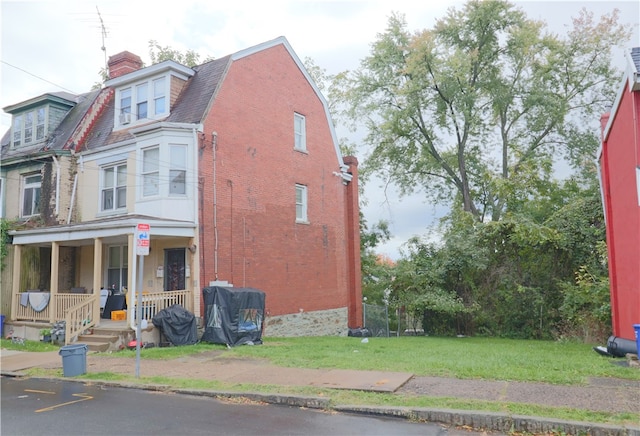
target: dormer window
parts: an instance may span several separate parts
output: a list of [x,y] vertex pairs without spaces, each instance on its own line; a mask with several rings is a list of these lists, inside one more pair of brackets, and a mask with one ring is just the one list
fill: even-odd
[[41,107],[14,115],[12,128],[13,132],[13,146],[28,145],[41,141],[45,138],[45,130],[46,126],[45,122],[46,116],[46,111],[45,107]]
[[167,100],[165,97],[168,92],[165,85],[170,81],[165,77],[159,77],[159,78],[137,83],[118,90],[119,96],[117,100],[119,102],[118,115],[118,125],[123,126],[134,124],[139,121],[159,119],[170,112],[166,106]]
[[105,82],[106,86],[116,89],[115,102],[116,106],[114,124],[115,129],[127,128],[150,121],[163,119],[170,114],[171,96],[177,96],[185,82],[194,75],[195,71],[174,61],[165,61],[146,68],[137,69],[130,72],[125,72]]

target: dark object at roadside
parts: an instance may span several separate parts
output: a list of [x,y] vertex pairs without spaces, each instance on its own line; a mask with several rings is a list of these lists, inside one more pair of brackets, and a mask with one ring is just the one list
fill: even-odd
[[194,315],[179,304],[175,304],[158,312],[152,319],[154,326],[160,329],[161,333],[174,345],[192,345],[198,343],[197,328],[197,323]]
[[614,336],[610,336],[607,342],[607,351],[611,356],[616,357],[624,357],[628,354],[637,354],[637,345],[635,341],[629,340],[622,338]]
[[230,346],[241,345],[245,344],[250,345],[262,344],[262,335],[265,305],[265,292],[252,288],[230,288],[214,286],[203,288],[203,298],[205,307],[204,320],[205,326],[202,341]]
[[372,336],[370,331],[366,328],[362,328],[358,327],[359,328],[349,328],[348,332],[348,336],[355,337],[370,337]]

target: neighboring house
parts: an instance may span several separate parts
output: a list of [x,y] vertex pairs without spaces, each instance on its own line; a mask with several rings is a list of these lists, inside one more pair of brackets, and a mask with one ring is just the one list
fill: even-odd
[[616,99],[610,113],[603,115],[601,121],[603,129],[602,143],[597,156],[606,223],[613,331],[613,335],[631,340],[635,339],[633,324],[640,324],[640,78],[640,47],[632,49],[628,55],[628,67]]
[[[342,156],[325,101],[286,39],[282,37],[190,69],[170,60],[144,68],[139,57],[126,51],[109,58],[109,78],[104,88],[81,96],[50,94],[5,108],[13,117],[13,128],[2,138],[1,184],[3,218],[16,219],[24,225],[13,233],[12,320],[25,320],[96,319],[99,288],[136,290],[142,282],[144,317],[149,318],[160,308],[178,302],[202,318],[205,309],[201,297],[202,288],[214,284],[257,288],[266,292],[265,336],[342,334],[362,324],[357,159]],[[141,223],[150,225],[150,249],[141,266],[136,257],[136,226]],[[38,313],[24,301],[26,290],[45,292],[50,304]],[[127,318],[133,324],[135,303],[129,298]],[[45,113],[44,132],[40,114]]]

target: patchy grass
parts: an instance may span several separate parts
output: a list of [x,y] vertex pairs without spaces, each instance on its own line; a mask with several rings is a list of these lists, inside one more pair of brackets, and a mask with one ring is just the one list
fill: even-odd
[[25,340],[23,344],[17,343],[13,343],[11,339],[0,339],[0,348],[4,349],[21,351],[30,352],[42,352],[55,351],[60,349],[60,347],[56,345],[50,343],[46,343],[38,341],[33,341]]

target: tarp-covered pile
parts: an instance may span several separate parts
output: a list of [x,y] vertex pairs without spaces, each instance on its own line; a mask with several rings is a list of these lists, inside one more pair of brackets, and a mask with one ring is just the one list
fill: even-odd
[[205,325],[202,341],[218,344],[224,344],[231,346],[246,344],[261,344],[265,306],[265,292],[252,288],[232,288],[213,286],[203,288],[203,299],[205,307],[204,319]]
[[170,343],[174,345],[192,345],[198,343],[197,323],[194,315],[179,304],[175,304],[160,311],[152,318],[153,325],[158,328]]

